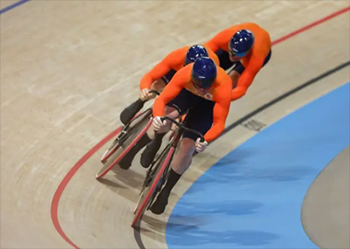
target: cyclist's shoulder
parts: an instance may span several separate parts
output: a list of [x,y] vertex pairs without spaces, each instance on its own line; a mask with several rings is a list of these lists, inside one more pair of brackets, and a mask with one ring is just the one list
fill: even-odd
[[222,99],[230,98],[231,94],[232,86],[232,81],[230,77],[225,71],[225,70],[220,67],[216,67],[218,68],[217,77],[215,84],[215,99],[219,100]]

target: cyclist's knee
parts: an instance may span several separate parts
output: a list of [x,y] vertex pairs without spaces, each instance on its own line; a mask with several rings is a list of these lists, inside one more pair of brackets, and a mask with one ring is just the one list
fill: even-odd
[[185,172],[188,168],[191,165],[193,152],[195,151],[195,143],[192,139],[184,138],[181,142],[179,150],[175,157],[173,162],[172,167],[177,173],[181,174]]
[[151,89],[154,90],[159,91],[157,92],[162,92],[164,88],[166,85],[166,83],[161,79],[157,79],[159,80],[154,81],[151,86]]
[[165,109],[165,116],[175,119],[180,115],[178,110],[176,108],[168,106],[166,106]]
[[190,138],[184,137],[181,141],[179,153],[183,154],[185,156],[192,156],[193,153],[195,149],[195,142],[194,140]]
[[237,85],[239,79],[241,75],[240,73],[234,70],[232,70],[229,74],[230,78],[231,76],[232,84],[232,88],[234,89]]

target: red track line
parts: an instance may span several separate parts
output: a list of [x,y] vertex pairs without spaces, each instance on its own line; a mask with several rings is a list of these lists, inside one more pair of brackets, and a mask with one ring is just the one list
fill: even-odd
[[51,205],[51,218],[54,225],[57,231],[62,237],[65,240],[71,245],[75,248],[79,249],[79,247],[72,242],[67,236],[60,225],[58,217],[58,207],[61,196],[64,190],[72,178],[82,165],[97,151],[106,143],[120,132],[121,128],[121,126],[107,136],[97,144],[84,155],[70,170],[63,179],[59,185],[53,197]]
[[271,43],[274,45],[275,45],[284,41],[290,38],[306,31],[307,30],[312,28],[333,18],[338,16],[350,10],[350,6],[349,6],[323,18],[310,24],[295,31],[287,35],[276,40]]
[[[70,170],[63,179],[59,185],[53,197],[51,205],[51,218],[54,225],[57,231],[62,237],[65,241],[75,248],[79,249],[79,247],[72,242],[67,236],[64,232],[60,225],[58,217],[58,207],[60,199],[64,190],[72,178],[75,174],[91,156],[95,153],[106,143],[116,135],[120,131],[121,127],[120,127],[114,131],[97,144],[82,157]],[[272,42],[273,45],[276,45],[295,36],[308,30],[309,29],[327,21],[349,11],[350,7],[345,7],[347,8],[342,9],[323,18],[310,24],[295,31]]]

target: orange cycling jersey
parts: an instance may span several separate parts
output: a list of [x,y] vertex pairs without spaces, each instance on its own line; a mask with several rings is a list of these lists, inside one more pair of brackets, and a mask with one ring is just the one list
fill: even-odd
[[245,68],[244,72],[243,72],[238,81],[236,88],[232,90],[232,94],[231,99],[235,100],[243,96],[246,92],[248,88],[252,83],[256,75],[262,67],[265,59],[269,53],[271,49],[271,41],[269,33],[258,25],[254,23],[242,23],[244,24],[235,25],[219,33],[213,38],[205,44],[213,51],[216,52],[220,49],[229,52],[229,43],[233,35],[238,31],[242,29],[246,29],[251,31],[254,35],[255,39],[253,48],[251,53],[249,53],[241,59],[241,62]]
[[221,134],[224,129],[227,116],[229,112],[231,97],[232,82],[230,77],[226,73],[223,69],[217,66],[217,76],[215,81],[208,91],[208,93],[204,95],[197,93],[195,89],[191,80],[191,75],[193,64],[193,62],[177,72],[161,94],[156,99],[153,106],[153,115],[162,117],[164,114],[164,109],[166,104],[177,96],[184,88],[194,94],[211,101],[215,102],[213,113],[213,124],[211,128],[207,132],[204,136],[205,140],[209,142],[217,138]]
[[[149,72],[145,74],[141,80],[140,84],[140,88],[141,90],[145,88],[150,89],[151,85],[154,81],[159,79],[167,74],[170,70],[174,70],[177,71],[184,67],[185,65],[186,54],[190,46],[186,46],[186,47],[181,48],[174,51],[169,54]],[[207,49],[209,57],[214,61],[216,65],[220,64],[219,60],[217,56],[214,52],[210,50],[208,46],[203,46]]]

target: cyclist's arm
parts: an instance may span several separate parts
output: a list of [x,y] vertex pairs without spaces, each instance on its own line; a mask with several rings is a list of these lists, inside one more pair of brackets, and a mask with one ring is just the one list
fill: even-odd
[[152,84],[154,81],[159,79],[165,75],[172,69],[165,57],[165,59],[163,60],[155,66],[152,70],[145,74],[141,80],[140,84],[140,88],[141,90],[146,88],[149,89],[150,89]]
[[252,58],[248,65],[243,72],[239,79],[237,83],[237,86],[232,90],[231,95],[231,100],[233,101],[238,99],[245,95],[248,89],[252,83],[256,75],[259,71],[264,63],[264,59],[262,58]]
[[174,69],[179,66],[177,65],[183,60],[186,53],[186,49],[185,47],[176,50],[170,53],[159,63],[150,71],[143,76],[140,83],[140,88],[141,90],[145,88],[146,88],[150,89],[151,85],[154,81],[159,79],[167,74],[170,70]]
[[174,75],[172,79],[164,89],[162,93],[156,98],[153,107],[153,115],[154,117],[159,116],[164,116],[164,112],[165,106],[166,104],[177,96],[184,87],[187,82],[188,82],[190,73],[191,71],[192,66],[191,64],[179,70],[175,75]]
[[215,101],[216,102],[214,106],[213,113],[213,124],[211,128],[204,136],[205,140],[208,142],[210,142],[217,138],[224,130],[225,128],[225,124],[227,116],[229,112],[230,104],[230,90],[232,86],[231,78],[228,76],[226,77],[225,78],[225,85],[221,87],[220,88],[216,94]]
[[232,31],[229,30],[231,29],[227,29],[222,31],[216,35],[204,45],[208,46],[215,54],[220,48],[226,50],[228,49],[228,44],[231,38]]

